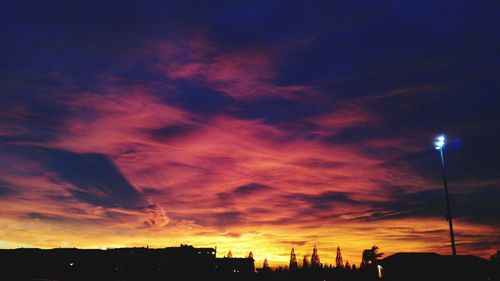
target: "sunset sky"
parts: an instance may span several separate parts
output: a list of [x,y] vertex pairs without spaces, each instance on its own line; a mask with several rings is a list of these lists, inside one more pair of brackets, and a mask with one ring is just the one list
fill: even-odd
[[210,1],[176,1],[176,5],[160,1],[74,1],[3,1],[0,5],[0,218],[0,248],[35,247],[66,247],[99,248],[133,246],[166,247],[182,244],[217,247],[219,258],[231,249],[235,257],[253,252],[258,267],[266,256],[271,266],[286,265],[293,246],[300,260],[317,245],[322,264],[334,263],[336,246],[340,246],[345,260],[359,265],[362,250],[377,244],[385,255],[403,251],[428,251],[451,254],[439,155],[431,143],[436,135],[444,132],[449,140],[445,154],[458,253],[488,257],[500,248],[500,4],[496,1],[430,1],[328,1],[323,2],[265,1],[214,3]]

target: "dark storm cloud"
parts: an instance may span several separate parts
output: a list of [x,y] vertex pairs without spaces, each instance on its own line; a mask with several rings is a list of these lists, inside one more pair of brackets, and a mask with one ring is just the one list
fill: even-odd
[[[209,226],[210,225],[214,225],[222,228],[234,226],[237,226],[244,222],[244,215],[242,212],[236,211],[228,211],[224,212],[220,212],[212,214],[208,219]],[[203,223],[203,221],[200,222]]]
[[220,192],[216,194],[216,203],[213,205],[218,205],[227,207],[235,204],[235,199],[233,195],[231,193],[227,192]]
[[312,158],[308,159],[303,159],[299,161],[296,161],[294,164],[305,167],[316,169],[325,169],[334,168],[345,167],[347,164],[343,162],[339,161],[326,161],[321,159],[317,159]]
[[19,217],[21,219],[33,220],[45,223],[58,224],[86,224],[95,226],[99,225],[103,226],[108,223],[125,222],[135,219],[134,216],[116,212],[110,211],[106,211],[103,217],[94,217],[90,216],[86,217],[78,217],[83,214],[88,215],[86,211],[69,207],[70,208],[65,208],[66,213],[62,214],[47,213],[42,211],[33,212],[29,212],[24,214]]
[[455,244],[459,247],[460,247],[468,249],[470,251],[487,250],[487,252],[490,248],[489,247],[490,244],[498,244],[500,243],[500,239],[498,236],[492,240],[491,237],[485,236],[487,237],[482,237],[478,240],[473,242],[459,242]]
[[31,212],[26,214],[25,213],[24,217],[30,220],[38,220],[52,222],[58,223],[69,222],[73,219],[69,217],[57,215],[49,214],[38,212]]
[[180,137],[185,135],[193,131],[194,128],[191,126],[173,125],[170,125],[168,126],[151,130],[149,132],[153,138],[157,139],[161,141],[166,141],[174,139],[177,137]]
[[299,246],[303,246],[309,241],[302,240],[304,241],[279,241],[278,243],[286,245]]
[[233,194],[238,195],[249,195],[266,191],[272,190],[273,188],[268,186],[256,183],[253,183],[241,186],[240,186],[236,188],[233,190]]
[[270,124],[281,125],[281,123],[296,122],[310,116],[316,116],[326,112],[326,110],[319,105],[309,101],[300,99],[298,100],[293,100],[275,97],[271,98],[263,98],[256,101],[245,103],[241,103],[240,109],[234,112],[235,116],[246,119],[261,119]]
[[196,212],[192,212],[187,215],[184,213],[169,212],[169,217],[175,220],[180,222],[185,221],[190,221],[198,225],[208,228],[214,228],[220,230],[234,229],[238,227],[249,223],[246,216],[247,213],[240,211],[232,210],[231,206],[227,206],[226,211],[208,211],[201,213]]
[[48,150],[47,152],[49,157],[48,168],[57,174],[59,178],[70,184],[69,191],[78,199],[93,205],[108,207],[114,207],[133,208],[143,204],[143,199],[141,195],[121,173],[113,163],[107,156],[96,153],[77,153],[61,150]]
[[[357,217],[356,220],[379,220],[412,217],[422,218],[437,217],[446,218],[444,190],[440,188],[420,192],[400,194],[395,196],[391,201],[371,204],[376,209],[370,210],[370,215],[366,216]],[[450,192],[450,201],[454,218],[474,223],[489,224],[499,224],[500,221],[497,215],[500,209],[497,203],[500,199],[500,191],[497,187],[487,188],[478,188],[464,192]]]
[[[496,50],[500,40],[499,35],[489,28],[493,17],[485,16],[493,13],[482,4],[476,6],[459,3],[450,7],[438,1],[431,4],[423,2],[413,5],[399,3],[383,9],[375,7],[357,20],[316,35],[310,43],[299,48],[290,48],[280,71],[283,81],[318,81],[320,88],[329,94],[324,96],[326,103],[351,99],[364,100],[366,108],[385,117],[383,124],[344,128],[332,135],[319,138],[329,143],[356,144],[362,152],[379,157],[385,157],[406,150],[400,147],[382,148],[364,147],[358,143],[367,140],[398,138],[411,136],[414,142],[430,146],[430,136],[443,131],[461,140],[461,149],[449,147],[452,151],[463,155],[450,156],[450,176],[465,177],[469,174],[479,174],[483,177],[495,178],[495,160],[500,154],[496,146],[487,145],[493,139],[498,140],[499,123],[497,109],[500,105],[498,97],[498,85],[492,77],[499,77],[496,68],[499,58]],[[433,176],[436,166],[429,154],[421,154],[420,158],[410,157],[400,160],[414,165],[418,172],[438,180],[439,175]],[[491,151],[487,156],[477,152],[477,148],[487,146]],[[434,19],[439,21],[415,21],[415,17]],[[472,159],[465,165],[457,166],[464,163],[464,159]],[[464,15],[471,20],[464,20]]]
[[[62,108],[51,98],[50,91],[54,89],[53,85],[46,88],[40,77],[37,82],[31,81],[22,82],[20,81],[14,85],[5,85],[5,88],[0,95],[0,119],[2,122],[2,127],[8,132],[0,135],[0,143],[35,142],[46,142],[55,139],[61,132],[64,118],[70,115],[70,111],[66,108]],[[33,84],[37,84],[37,89],[33,89]]]
[[[250,183],[245,185],[239,186],[228,192],[220,192],[215,195],[216,200],[213,205],[216,206],[223,206],[227,207],[232,206],[241,202],[244,202],[245,198],[250,198],[256,196],[264,195],[270,192],[275,190],[274,188],[269,186],[257,183]],[[248,210],[251,214],[255,211],[258,213],[268,212],[264,209],[254,208],[256,209],[252,211]]]
[[[202,114],[214,114],[226,111],[228,111],[230,107],[238,107],[240,102],[224,94],[209,87],[200,81],[192,80],[177,80],[174,82],[177,87],[180,94],[171,96],[165,98],[165,103],[174,104],[193,112],[196,112]],[[203,95],[203,99],[199,97]]]
[[352,194],[345,192],[328,191],[315,195],[297,193],[291,194],[284,196],[289,200],[297,200],[302,202],[307,203],[310,209],[324,210],[333,208],[336,204],[340,203],[347,204],[359,204],[360,202],[351,198]]
[[5,186],[2,186],[2,184],[0,181],[0,197],[6,197],[13,194],[14,192],[14,190]]

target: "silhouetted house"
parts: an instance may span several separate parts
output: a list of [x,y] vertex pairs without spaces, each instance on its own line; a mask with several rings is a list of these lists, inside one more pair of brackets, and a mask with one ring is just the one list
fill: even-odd
[[250,274],[255,272],[254,259],[250,257],[243,258],[239,258],[231,257],[233,258],[225,257],[221,258],[216,258],[216,268],[217,272],[223,273],[242,274]]
[[478,257],[467,255],[453,256],[441,255],[434,253],[397,253],[368,266],[365,270],[365,274],[370,273],[372,277],[378,277],[379,272],[383,280],[405,280],[409,281],[424,280],[431,281],[435,280],[443,281],[472,280],[476,281],[489,280],[490,270],[490,265],[488,261]]
[[500,251],[498,251],[490,257],[490,261],[491,261],[493,265],[498,266],[500,265]]
[[492,280],[500,280],[500,251],[497,251],[496,254],[492,255],[490,259],[492,266],[492,270],[493,276]]

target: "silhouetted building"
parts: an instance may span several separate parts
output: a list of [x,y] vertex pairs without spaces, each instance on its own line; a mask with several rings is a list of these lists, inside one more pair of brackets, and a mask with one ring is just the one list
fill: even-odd
[[217,272],[223,273],[240,274],[247,274],[255,272],[254,259],[249,257],[245,258],[225,257],[223,258],[216,258],[216,266]]
[[[82,281],[86,280],[115,281],[139,281],[182,280],[259,281],[263,281],[334,280],[368,281],[372,280],[403,281],[452,281],[468,280],[475,281],[499,280],[498,262],[499,252],[492,256],[490,261],[475,256],[445,256],[432,253],[398,253],[381,260],[373,259],[357,270],[346,261],[344,267],[321,266],[316,246],[313,251],[316,266],[312,270],[308,260],[308,255],[304,256],[302,269],[288,270],[281,267],[272,271],[266,258],[263,263],[263,267],[256,274],[252,251],[244,258],[216,258],[216,250],[212,248],[197,248],[185,245],[160,249],[138,248],[126,248],[102,250],[92,249],[53,249],[49,250],[31,249],[0,250],[0,280],[13,281],[55,280],[62,281]],[[291,250],[291,264],[297,264],[294,249]],[[342,264],[340,253],[336,259],[337,264]]]
[[95,249],[89,249],[63,248],[46,250],[38,249],[24,249],[0,250],[0,263],[2,270],[0,274],[0,280],[27,280],[40,278],[63,280],[105,280],[110,279],[139,280],[146,275],[152,280],[164,278],[170,276],[182,275],[187,277],[202,276],[214,271],[215,265],[215,248],[195,248],[191,246],[182,245],[181,247],[174,247],[161,249],[139,248],[125,248],[101,250]]
[[485,280],[490,280],[490,265],[488,261],[478,257],[466,255],[453,256],[449,255],[441,255],[434,253],[398,253],[377,262],[377,264],[373,264],[364,269],[366,271],[371,271],[373,275],[378,275],[379,267],[384,280],[403,280],[412,281],[416,280],[443,281],[470,280],[479,281]]
[[500,262],[500,251],[498,251],[490,257],[490,261],[495,264],[499,264]]
[[490,258],[491,263],[492,267],[492,280],[500,280],[500,251],[497,251],[496,254],[492,255]]

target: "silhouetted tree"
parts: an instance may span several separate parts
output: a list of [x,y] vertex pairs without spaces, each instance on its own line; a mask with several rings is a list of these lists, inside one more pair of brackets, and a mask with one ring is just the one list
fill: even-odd
[[336,260],[336,268],[343,268],[344,264],[343,266],[343,261],[341,251],[339,246],[337,247]]
[[317,268],[321,267],[320,259],[318,253],[316,245],[315,245],[313,249],[313,252],[311,256],[311,268]]
[[298,267],[298,263],[296,258],[296,254],[295,253],[294,248],[291,249],[290,259],[289,270],[296,270]]
[[351,269],[351,265],[349,263],[347,259],[344,267],[344,268],[348,270],[350,270]]
[[266,271],[270,270],[270,267],[268,263],[267,257],[266,257],[263,262],[263,270],[267,270]]
[[364,266],[369,264],[376,263],[379,259],[379,258],[383,256],[383,253],[378,253],[379,247],[375,245],[373,245],[371,249],[365,249],[363,252],[362,257],[362,261],[361,266]]
[[252,251],[250,251],[248,255],[248,258],[254,260]]
[[308,255],[304,255],[303,260],[303,261],[302,265],[303,269],[307,269],[309,266],[309,260],[308,256],[309,257]]
[[233,256],[231,251],[230,249],[227,255],[227,258],[233,258]]

